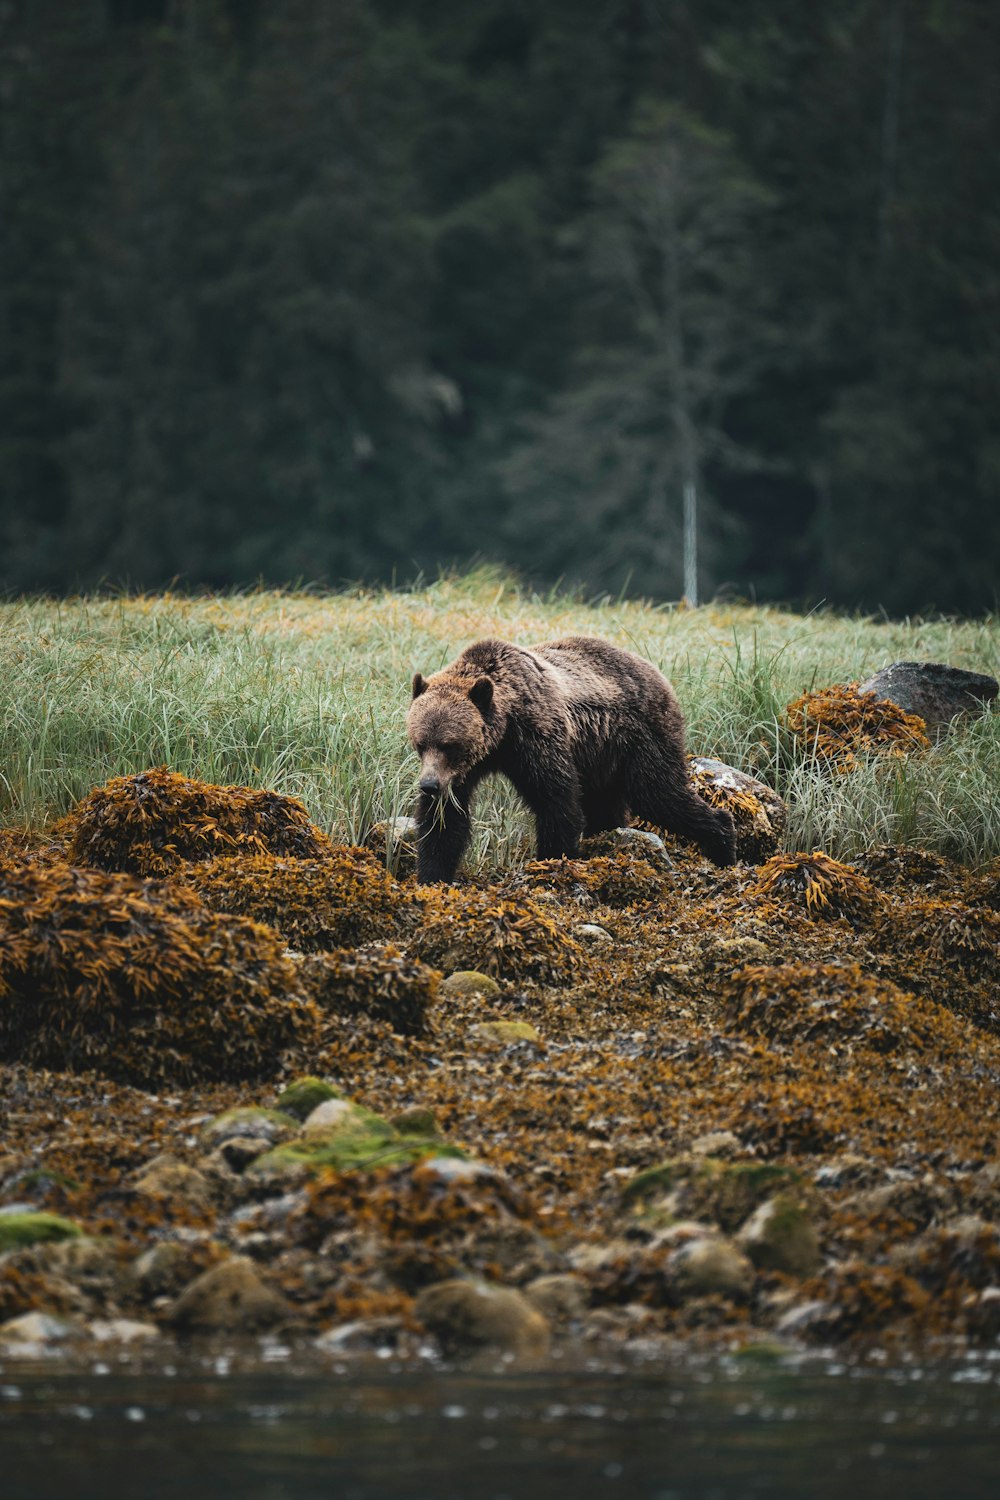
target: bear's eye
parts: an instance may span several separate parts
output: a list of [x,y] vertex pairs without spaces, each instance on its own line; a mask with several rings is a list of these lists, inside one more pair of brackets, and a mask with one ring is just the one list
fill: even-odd
[[457,742],[444,742],[440,748],[443,754],[450,760],[455,760],[459,758],[461,754],[461,745]]

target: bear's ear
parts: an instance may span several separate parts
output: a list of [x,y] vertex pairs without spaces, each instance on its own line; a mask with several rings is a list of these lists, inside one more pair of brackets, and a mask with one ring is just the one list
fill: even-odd
[[414,700],[426,691],[428,683],[418,671],[414,676],[412,682],[412,696]]
[[493,702],[494,686],[490,678],[486,677],[480,677],[473,684],[469,691],[469,698],[475,707],[484,714]]

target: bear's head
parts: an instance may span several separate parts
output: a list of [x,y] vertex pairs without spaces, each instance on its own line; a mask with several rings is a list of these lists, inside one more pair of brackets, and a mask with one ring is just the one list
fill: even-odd
[[454,781],[460,780],[488,755],[495,739],[494,684],[488,676],[457,676],[444,671],[427,680],[418,672],[413,679],[413,696],[407,717],[407,733],[421,763],[419,783],[422,792],[446,798]]

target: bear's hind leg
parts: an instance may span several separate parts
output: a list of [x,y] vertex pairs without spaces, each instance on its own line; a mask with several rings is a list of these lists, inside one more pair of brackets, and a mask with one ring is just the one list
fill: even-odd
[[649,748],[631,764],[627,775],[626,799],[630,812],[638,818],[695,842],[707,857],[720,866],[732,865],[736,860],[735,828],[730,812],[714,808],[694,791],[689,782],[686,761],[683,755],[673,756],[657,745]]

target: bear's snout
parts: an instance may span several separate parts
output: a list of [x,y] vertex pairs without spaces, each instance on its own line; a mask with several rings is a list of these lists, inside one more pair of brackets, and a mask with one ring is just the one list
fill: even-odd
[[426,775],[422,775],[419,781],[419,791],[429,794],[437,794],[441,792],[443,784],[438,776],[430,774]]

